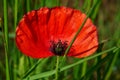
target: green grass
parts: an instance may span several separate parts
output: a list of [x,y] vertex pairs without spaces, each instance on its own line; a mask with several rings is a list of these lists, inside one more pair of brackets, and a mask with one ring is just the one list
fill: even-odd
[[8,20],[7,9],[8,11],[7,6],[7,1],[5,0],[3,1],[4,13],[4,40],[5,54],[5,60],[6,74],[6,80],[10,80],[9,66],[8,62],[9,64],[8,59],[8,53],[9,52],[8,45],[8,41],[9,43],[8,39],[9,41],[8,36]]
[[[69,1],[61,0],[51,0],[53,1],[47,0],[25,0],[27,1],[21,0],[22,1],[18,0],[11,1],[5,0],[1,0],[0,3],[0,10],[1,8],[0,17],[0,56],[0,80],[30,80],[52,80],[55,78],[55,74],[57,80],[112,80],[112,79],[116,80],[120,80],[119,75],[120,77],[120,58],[119,60],[120,54],[120,22],[119,24],[120,18],[120,1],[118,0],[112,0],[108,3],[107,4],[107,0],[67,0]],[[18,24],[23,15],[27,12],[32,10],[41,8],[42,7],[54,7],[57,6],[67,6],[78,9],[87,14],[87,18],[90,17],[96,26],[97,26],[99,39],[99,47],[96,53],[95,54],[88,57],[79,59],[75,58],[67,57],[59,57],[58,61],[63,59],[63,61],[59,61],[61,63],[56,65],[56,57],[52,57],[43,59],[33,59],[22,54],[21,53],[16,47],[14,37],[15,39],[15,31]],[[71,44],[66,51],[66,55],[69,50],[81,29],[82,28],[80,28],[71,42]]]

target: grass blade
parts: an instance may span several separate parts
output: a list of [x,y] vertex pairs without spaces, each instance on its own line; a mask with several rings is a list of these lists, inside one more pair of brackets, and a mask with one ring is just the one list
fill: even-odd
[[83,61],[82,68],[82,72],[81,77],[83,77],[85,75],[87,67],[87,61],[85,61],[84,63]]
[[[90,56],[81,60],[80,60],[77,62],[64,67],[60,69],[60,73],[61,72],[73,67],[82,63],[85,61],[87,61],[94,58],[106,53],[112,51],[116,49],[116,47],[113,47],[109,49],[99,53],[92,56]],[[50,76],[54,74],[55,74],[55,70],[51,70],[51,71],[44,72],[36,75],[31,76],[26,78],[25,80],[29,79],[32,80],[41,78]]]
[[115,47],[113,47],[107,50],[96,54],[89,57],[83,59],[77,62],[70,65],[66,66],[60,69],[62,70],[59,71],[63,71],[77,65],[83,62],[94,58],[108,52],[113,50],[117,48]]
[[38,60],[28,71],[27,71],[23,77],[24,78],[28,76],[37,66],[41,61],[43,59]]
[[18,5],[18,0],[15,0],[15,4],[14,11],[14,30],[16,30],[17,22],[17,17]]
[[85,76],[84,76],[79,80],[89,80],[89,79],[93,72],[99,68],[100,68],[101,64],[103,64],[106,60],[106,63],[108,59],[109,60],[112,56],[114,54],[108,54],[107,56],[100,61],[98,62],[100,63],[98,63],[92,67],[86,72]]
[[60,65],[61,67],[65,61],[66,56],[72,46],[78,35],[82,29],[87,20],[90,16],[92,13],[94,9],[97,5],[98,4],[99,4],[101,0],[100,0],[96,1],[96,2],[89,11],[88,14],[87,16],[86,14],[86,17],[82,23],[78,30],[71,41],[70,42],[70,43],[65,51],[63,58]]
[[[17,18],[18,6],[18,0],[13,1],[15,2],[14,9],[14,34],[16,29],[17,23]],[[13,79],[16,80],[17,79],[16,66],[12,66],[14,67],[13,72]],[[17,56],[14,56],[14,60],[15,58],[14,63],[15,65],[17,62],[18,56],[16,53]],[[12,53],[15,53],[16,49],[15,42],[13,45],[14,50],[13,48],[14,52]],[[8,36],[9,36],[9,35],[8,34]],[[13,36],[13,38],[14,38],[14,37]]]
[[[113,56],[112,60],[110,60],[110,62],[106,71],[104,75],[104,79],[102,80],[109,80],[110,76],[112,72],[112,70],[117,59],[119,52],[119,50],[117,50],[115,54]],[[114,52],[113,51],[113,53],[114,53]]]
[[4,39],[5,53],[5,58],[6,72],[6,80],[10,80],[9,68],[8,59],[8,27],[7,23],[8,25],[7,12],[7,0],[3,0],[4,14]]

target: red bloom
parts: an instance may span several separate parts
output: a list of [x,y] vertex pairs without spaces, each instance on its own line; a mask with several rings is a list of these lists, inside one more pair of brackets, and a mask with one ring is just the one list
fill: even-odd
[[[78,29],[80,27],[86,16],[84,13],[82,13],[78,10],[73,9],[64,7],[57,7],[53,8],[41,8],[38,10],[34,10],[30,12],[29,12],[25,15],[24,16],[17,27],[16,32],[16,43],[21,52],[28,56],[35,58],[43,58],[56,55],[64,55],[64,53],[70,42],[72,40]],[[84,26],[73,44],[67,56],[72,56],[77,57],[79,58],[88,56],[94,53],[96,50],[98,46],[97,31],[95,26],[90,19],[87,19],[87,20]]]

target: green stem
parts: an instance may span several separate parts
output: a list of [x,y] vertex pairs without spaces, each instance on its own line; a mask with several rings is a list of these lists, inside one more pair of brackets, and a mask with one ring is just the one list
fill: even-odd
[[55,79],[56,80],[58,80],[59,74],[59,56],[57,56],[56,68]]
[[5,52],[5,56],[6,70],[6,80],[10,80],[9,70],[8,59],[8,27],[7,23],[8,25],[7,18],[7,1],[5,0],[3,0],[4,14],[4,40]]

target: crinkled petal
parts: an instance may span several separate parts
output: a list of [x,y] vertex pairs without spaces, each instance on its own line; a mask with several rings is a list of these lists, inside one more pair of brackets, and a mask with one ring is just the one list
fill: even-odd
[[30,56],[34,58],[42,58],[51,56],[54,55],[50,52],[49,47],[48,34],[46,28],[48,20],[49,13],[49,9],[47,8],[43,8],[39,10],[34,10],[26,14],[19,23],[18,27],[17,25],[16,34],[16,42],[17,46],[20,50],[22,52],[26,55]]
[[81,17],[82,13],[80,11],[69,8],[63,7],[56,7],[52,9],[51,9],[49,21],[48,20],[49,35],[51,35],[50,39],[56,40],[57,39],[67,40],[70,41],[69,38],[71,38],[75,35],[72,33],[76,32],[76,29],[77,31],[79,25],[81,24],[77,22],[79,21],[78,20],[80,21],[81,19],[80,18],[78,19],[77,17]]
[[[78,10],[73,9],[64,7],[55,7],[55,8],[51,10],[50,19],[49,17],[48,26],[49,29],[48,30],[50,34],[48,35],[52,35],[50,37],[51,40],[57,40],[59,39],[63,41],[67,41],[67,42],[69,46],[70,42],[73,38],[86,17],[87,16],[83,13],[82,13]],[[88,56],[94,53],[96,50],[98,46],[97,33],[96,26],[95,27],[90,19],[88,19],[83,28],[77,37],[77,38],[74,43],[69,53],[68,52],[68,56],[74,56],[79,58]]]
[[80,58],[88,56],[92,54],[97,50],[98,46],[98,39],[97,35],[98,37],[97,33],[96,26],[94,26],[90,19],[88,19],[85,24],[81,31],[80,32],[72,47],[74,49],[74,53],[69,53],[68,56],[74,56]]
[[[21,51],[22,52],[27,55],[36,58],[42,58],[52,56],[55,54],[50,51],[50,41],[55,41],[55,42],[59,40],[63,41],[67,41],[68,46],[69,45],[74,36],[83,22],[86,16],[84,13],[82,13],[78,10],[73,9],[64,7],[56,7],[54,8],[42,8],[38,10],[34,10],[25,15],[20,22],[16,30],[16,43],[18,47]],[[88,56],[92,54],[96,50],[98,46],[97,33],[96,27],[95,27],[90,19],[88,19],[78,36],[68,54],[68,56],[72,56],[77,57],[79,58]]]

